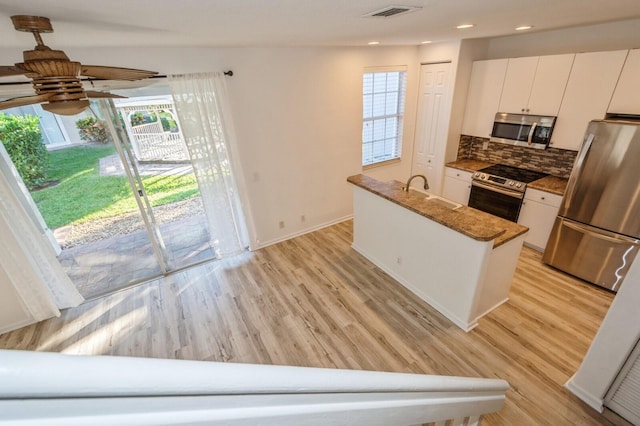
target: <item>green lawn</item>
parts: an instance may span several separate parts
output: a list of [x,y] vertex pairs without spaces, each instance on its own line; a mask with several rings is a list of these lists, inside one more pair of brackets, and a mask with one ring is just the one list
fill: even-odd
[[[115,153],[115,147],[111,144],[107,146],[84,146],[65,149],[50,152],[48,175],[49,180],[59,180],[60,184],[31,193],[48,227],[54,229],[75,222],[79,223],[101,218],[110,217],[139,210],[138,209],[126,176],[99,176],[99,159]],[[187,175],[177,176],[154,176],[142,178],[146,192],[153,206],[157,206],[190,198],[199,195],[195,177],[192,173]]]

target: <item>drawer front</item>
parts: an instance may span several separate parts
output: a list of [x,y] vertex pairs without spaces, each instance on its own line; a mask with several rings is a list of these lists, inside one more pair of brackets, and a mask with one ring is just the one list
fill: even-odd
[[449,167],[445,167],[445,175],[456,179],[464,180],[470,182],[472,177],[472,172],[470,172],[454,168]]
[[524,199],[537,202],[555,207],[561,206],[562,196],[544,191],[539,190],[531,188],[527,188]]

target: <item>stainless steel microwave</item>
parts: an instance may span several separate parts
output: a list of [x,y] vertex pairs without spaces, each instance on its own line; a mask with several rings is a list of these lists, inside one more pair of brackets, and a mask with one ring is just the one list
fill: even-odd
[[551,141],[551,137],[555,123],[557,117],[551,116],[542,116],[523,114],[497,113],[495,117],[492,131],[490,141],[538,149],[546,149]]

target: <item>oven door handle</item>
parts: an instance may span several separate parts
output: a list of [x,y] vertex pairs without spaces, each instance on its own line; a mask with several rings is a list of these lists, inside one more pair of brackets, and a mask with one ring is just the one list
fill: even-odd
[[528,145],[532,145],[532,141],[535,131],[536,128],[538,124],[537,122],[534,122],[532,125],[528,135],[527,141]]
[[484,184],[477,181],[472,181],[472,186],[474,186],[495,192],[515,198],[522,199],[524,198],[524,194],[518,191],[513,191],[506,189],[499,188],[495,186],[489,185]]

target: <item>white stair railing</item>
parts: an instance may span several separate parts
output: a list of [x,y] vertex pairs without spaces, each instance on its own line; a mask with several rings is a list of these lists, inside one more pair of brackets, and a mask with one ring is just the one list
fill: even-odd
[[43,425],[320,425],[356,424],[377,425],[406,425],[430,423],[453,425],[477,425],[482,415],[500,410],[504,402],[508,383],[502,380],[347,370],[141,358],[98,356],[79,356],[37,352],[0,350],[0,424]]

